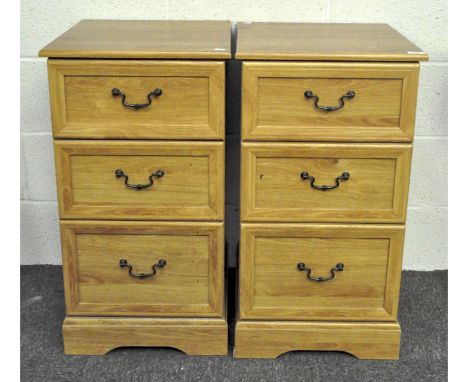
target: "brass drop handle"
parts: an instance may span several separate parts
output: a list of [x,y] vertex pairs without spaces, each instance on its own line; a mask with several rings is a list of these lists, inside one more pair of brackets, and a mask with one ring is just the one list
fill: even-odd
[[112,96],[116,97],[120,96],[122,97],[121,101],[124,106],[127,107],[132,108],[136,110],[147,107],[152,104],[152,97],[158,97],[162,95],[162,89],[157,88],[152,91],[147,95],[147,100],[149,100],[145,103],[140,104],[136,103],[137,104],[131,104],[126,102],[126,94],[119,89],[114,87],[111,91]]
[[133,189],[138,191],[145,188],[148,188],[154,185],[153,177],[160,178],[166,173],[164,171],[159,169],[157,170],[149,176],[149,183],[145,184],[130,184],[128,181],[128,176],[123,170],[119,169],[117,169],[116,171],[115,169],[115,174],[116,178],[124,177],[125,179],[124,183],[127,188]]
[[330,272],[330,276],[325,277],[321,276],[317,277],[312,276],[312,271],[310,268],[306,267],[304,263],[298,263],[296,268],[300,271],[306,271],[307,273],[307,279],[312,281],[321,282],[331,280],[335,278],[335,272],[340,272],[344,270],[344,264],[340,263],[336,264],[336,266],[331,269]]
[[142,279],[150,277],[156,275],[157,269],[158,268],[162,268],[166,265],[166,261],[164,259],[160,259],[157,263],[153,264],[152,269],[152,273],[137,273],[133,272],[133,266],[125,259],[121,259],[119,262],[120,268],[124,268],[126,267],[128,268],[128,272],[130,276],[135,278]]
[[318,105],[319,99],[318,95],[314,94],[311,90],[307,90],[304,92],[304,96],[309,99],[313,99],[314,101],[314,107],[320,110],[326,111],[328,112],[338,110],[344,107],[345,105],[344,99],[351,99],[355,97],[356,93],[352,90],[350,90],[345,94],[340,97],[338,106],[322,106]]
[[315,177],[310,175],[309,174],[309,173],[305,171],[300,174],[301,179],[304,180],[310,180],[311,182],[310,184],[312,188],[323,191],[326,191],[334,189],[339,187],[340,185],[340,181],[346,181],[350,178],[350,174],[348,172],[344,172],[339,176],[335,179],[335,185],[330,186],[328,185],[315,185]]

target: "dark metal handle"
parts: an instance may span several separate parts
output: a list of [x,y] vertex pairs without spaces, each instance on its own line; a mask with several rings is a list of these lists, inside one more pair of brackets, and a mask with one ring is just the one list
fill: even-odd
[[130,276],[140,279],[142,279],[154,276],[156,273],[156,269],[158,268],[162,268],[166,265],[166,261],[163,259],[160,260],[152,266],[152,273],[135,273],[132,271],[133,267],[126,259],[122,259],[118,262],[121,268],[127,267],[128,268],[128,272]]
[[310,268],[306,267],[304,263],[298,263],[296,268],[300,271],[306,271],[307,273],[307,278],[312,281],[322,282],[325,281],[331,280],[335,278],[335,272],[339,271],[340,272],[344,270],[344,264],[340,263],[336,264],[336,266],[331,269],[330,272],[330,276],[325,277],[319,276],[320,277],[315,277],[311,275],[312,271]]
[[114,97],[119,96],[123,97],[122,98],[121,103],[126,107],[134,108],[135,110],[147,107],[152,104],[152,97],[158,97],[162,95],[162,90],[158,88],[157,88],[151,92],[147,95],[148,102],[147,103],[139,104],[132,104],[126,103],[126,94],[122,92],[118,88],[114,88],[110,91]]
[[343,172],[340,176],[335,179],[336,184],[332,186],[326,185],[318,186],[320,185],[315,185],[315,178],[314,176],[310,176],[309,173],[304,171],[300,175],[301,179],[306,180],[308,180],[307,179],[311,181],[311,187],[318,190],[325,191],[331,190],[336,188],[340,186],[340,181],[346,181],[350,178],[350,174],[347,172]]
[[154,185],[153,177],[161,178],[165,174],[164,171],[159,169],[157,170],[149,176],[149,183],[145,184],[129,184],[128,181],[128,177],[123,170],[119,169],[117,169],[116,171],[115,169],[115,174],[116,178],[125,177],[125,186],[129,188],[134,189],[138,191],[142,189],[150,187]]
[[346,94],[341,96],[339,100],[339,105],[337,106],[322,106],[318,105],[319,99],[320,98],[316,95],[310,90],[306,90],[304,94],[305,97],[309,99],[313,99],[314,101],[314,107],[321,110],[326,111],[334,111],[343,108],[345,104],[343,99],[350,99],[354,98],[356,94],[353,90],[349,90]]

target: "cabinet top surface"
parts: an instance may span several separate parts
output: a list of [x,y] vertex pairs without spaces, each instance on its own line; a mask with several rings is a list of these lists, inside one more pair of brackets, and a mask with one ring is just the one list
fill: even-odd
[[188,21],[110,20],[82,20],[77,24],[42,49],[39,53],[40,57],[63,58],[116,58],[125,59],[138,58],[215,59],[231,59],[230,45],[231,41],[231,23],[227,21]]
[[341,24],[281,23],[245,22],[237,24],[237,49],[236,58],[247,60],[303,60],[318,61],[322,60],[341,61],[419,61],[428,60],[428,55],[415,45],[387,24]]

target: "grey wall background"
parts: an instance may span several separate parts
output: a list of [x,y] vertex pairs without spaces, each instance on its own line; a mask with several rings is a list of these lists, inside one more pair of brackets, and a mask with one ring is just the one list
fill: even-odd
[[[388,23],[430,55],[430,61],[422,63],[412,170],[404,260],[404,269],[430,270],[447,268],[447,76],[448,63],[447,42],[447,2],[443,0],[404,0],[318,0],[310,1],[298,0],[278,1],[256,0],[191,0],[134,0],[22,0],[21,7],[21,264],[61,264],[61,260],[49,105],[46,60],[37,57],[38,50],[82,19],[223,19],[232,21],[235,36],[235,23],[241,21],[260,21]],[[229,241],[230,265],[234,264],[235,247],[238,233],[238,193],[240,109],[240,63],[232,59],[227,66],[227,151],[226,230]]]

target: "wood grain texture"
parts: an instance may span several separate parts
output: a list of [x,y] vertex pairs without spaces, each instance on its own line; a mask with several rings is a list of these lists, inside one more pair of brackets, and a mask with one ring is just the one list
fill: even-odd
[[246,60],[293,60],[332,61],[424,61],[429,59],[427,54],[388,25],[384,24],[322,23],[296,23],[262,22],[237,23],[237,37],[236,58]]
[[332,322],[328,323],[320,322],[277,322],[269,321],[263,322],[241,321],[237,323],[235,335],[236,341],[234,352],[235,358],[275,358],[284,353],[297,350],[343,351],[351,354],[361,359],[382,359],[395,360],[399,358],[400,340],[401,331],[399,323],[342,323]]
[[213,59],[227,59],[231,58],[230,44],[231,40],[231,23],[227,21],[196,21],[148,20],[82,20],[70,29],[42,49],[38,55],[42,57],[77,58],[146,58]]
[[[67,138],[170,139],[224,139],[224,128],[225,108],[224,104],[225,72],[224,62],[186,61],[111,60],[48,60],[48,66],[53,133],[56,138]],[[156,88],[162,89],[162,95],[153,98],[150,106],[136,110],[122,105],[120,96],[114,97],[110,91],[114,88],[118,88],[127,95],[126,103],[146,103],[148,94]]]
[[[412,145],[408,144],[343,144],[307,143],[257,143],[243,142],[241,149],[242,154],[241,171],[241,221],[313,222],[360,222],[367,223],[376,222],[401,223],[405,222],[408,193]],[[301,179],[300,174],[305,171],[315,177],[317,185],[335,185],[335,178],[348,171],[350,179],[342,182],[337,189],[322,191],[311,188],[310,181]]]
[[[395,321],[397,316],[404,233],[404,226],[375,225],[273,224],[241,224],[240,267],[239,271],[240,289],[240,319],[319,320],[374,321]],[[302,272],[297,269],[297,263],[303,263],[312,270],[312,276],[329,276],[331,268],[340,263],[344,263],[344,271],[336,272],[335,279],[323,282],[308,281],[306,272]]]
[[228,351],[227,334],[227,322],[223,319],[187,319],[177,318],[173,319],[153,318],[85,318],[67,317],[63,323],[64,351],[66,355],[103,355],[115,348],[128,346],[161,347],[172,347],[180,350],[189,355],[227,355]]
[[[128,141],[91,141],[55,140],[55,147],[57,182],[60,217],[64,219],[171,220],[222,220],[224,215],[224,142]],[[149,175],[160,169],[166,172],[162,178],[155,178],[153,187],[138,191],[125,187],[123,178],[117,178],[114,172],[119,168],[129,176],[129,184],[147,184]]]
[[[114,222],[80,221],[61,221],[62,251],[67,315],[135,316],[221,317],[224,316],[224,239],[223,223]],[[125,259],[134,267],[133,271],[137,273],[150,273],[152,265],[162,259],[166,260],[166,267],[157,270],[156,276],[138,280],[128,274],[128,268],[120,268],[119,263],[120,259]]]
[[[345,141],[376,142],[380,141],[409,142],[413,140],[414,133],[419,64],[414,63],[331,63],[243,62],[242,99],[242,139],[247,140],[292,141]],[[353,99],[347,99],[342,109],[327,112],[314,107],[313,100],[303,96],[307,89],[319,96],[319,106],[337,106],[341,96],[352,90],[357,94]]]

